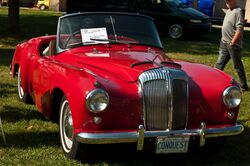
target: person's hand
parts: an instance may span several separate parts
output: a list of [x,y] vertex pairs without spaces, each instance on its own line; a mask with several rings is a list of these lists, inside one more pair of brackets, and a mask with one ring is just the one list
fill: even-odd
[[232,42],[229,43],[230,46],[234,46],[236,44]]

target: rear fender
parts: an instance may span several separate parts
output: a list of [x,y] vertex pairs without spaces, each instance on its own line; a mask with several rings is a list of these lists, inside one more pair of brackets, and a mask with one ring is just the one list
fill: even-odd
[[13,79],[15,77],[19,68],[20,68],[23,89],[25,93],[28,93],[28,79],[29,64],[31,59],[33,55],[32,53],[33,49],[31,44],[29,42],[25,42],[25,43],[18,45],[17,44],[16,50],[14,54],[11,66],[12,66],[11,70]]

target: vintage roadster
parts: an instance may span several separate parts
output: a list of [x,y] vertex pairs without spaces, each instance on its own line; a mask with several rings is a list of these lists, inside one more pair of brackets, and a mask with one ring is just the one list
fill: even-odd
[[242,125],[236,123],[241,101],[241,91],[236,81],[230,76],[219,70],[204,65],[170,59],[165,54],[152,18],[138,14],[114,13],[78,13],[63,16],[59,18],[57,36],[47,36],[34,38],[17,46],[11,65],[12,76],[18,76],[18,96],[24,102],[33,101],[41,112],[48,118],[59,122],[61,146],[66,156],[73,158],[78,157],[80,150],[88,144],[107,144],[126,143],[137,144],[137,150],[142,150],[147,146],[152,146],[156,154],[169,153],[183,153],[188,152],[190,145],[196,142],[197,146],[203,146],[211,138],[217,138],[236,135],[240,134],[244,129]]

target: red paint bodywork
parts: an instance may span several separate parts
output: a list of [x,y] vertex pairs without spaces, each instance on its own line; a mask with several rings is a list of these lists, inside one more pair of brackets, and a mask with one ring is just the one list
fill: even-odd
[[[138,76],[143,72],[147,70],[160,67],[154,64],[149,64],[139,65],[132,68],[131,64],[149,59],[153,59],[154,55],[148,51],[149,46],[134,45],[130,48],[126,45],[120,44],[108,45],[91,45],[74,48],[56,55],[46,57],[40,55],[40,47],[44,44],[56,38],[55,36],[42,37],[34,38],[22,44],[18,45],[12,62],[12,72],[14,77],[19,66],[21,68],[22,82],[24,92],[29,93],[32,97],[39,110],[48,118],[53,114],[52,101],[54,91],[60,89],[68,99],[72,112],[74,129],[74,133],[85,132],[98,132],[137,131],[139,125],[143,124],[143,120],[141,100],[138,93]],[[203,65],[180,61],[173,61],[181,65],[181,69],[187,73],[189,77],[189,107],[187,129],[199,128],[200,122],[205,122],[208,127],[222,127],[235,125],[239,108],[231,110],[225,106],[222,99],[222,93],[231,83],[232,77],[216,69]],[[102,88],[106,90],[110,97],[110,104],[107,110],[97,116],[103,117],[102,123],[98,125],[94,124],[93,119],[96,114],[90,112],[86,107],[85,103],[86,95],[92,90],[96,88],[93,84],[97,81],[100,83]],[[154,51],[159,55],[155,62],[165,61],[169,60],[162,49],[150,47]],[[228,119],[227,114],[228,111],[232,111],[236,115],[234,119]],[[169,66],[165,66],[178,68],[178,66]]]

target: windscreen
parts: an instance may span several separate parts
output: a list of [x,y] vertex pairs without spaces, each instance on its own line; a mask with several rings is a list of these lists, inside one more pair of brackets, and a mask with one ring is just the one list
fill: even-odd
[[61,18],[59,29],[59,45],[60,49],[65,49],[79,46],[83,45],[102,44],[118,44],[122,43],[143,45],[147,45],[154,46],[162,48],[162,47],[158,33],[152,20],[146,17],[142,16],[121,14],[112,14],[114,15],[106,14],[81,14],[77,15],[73,15],[66,17]]
[[186,3],[189,1],[185,0],[165,0],[165,1],[169,6],[176,7],[187,7]]

